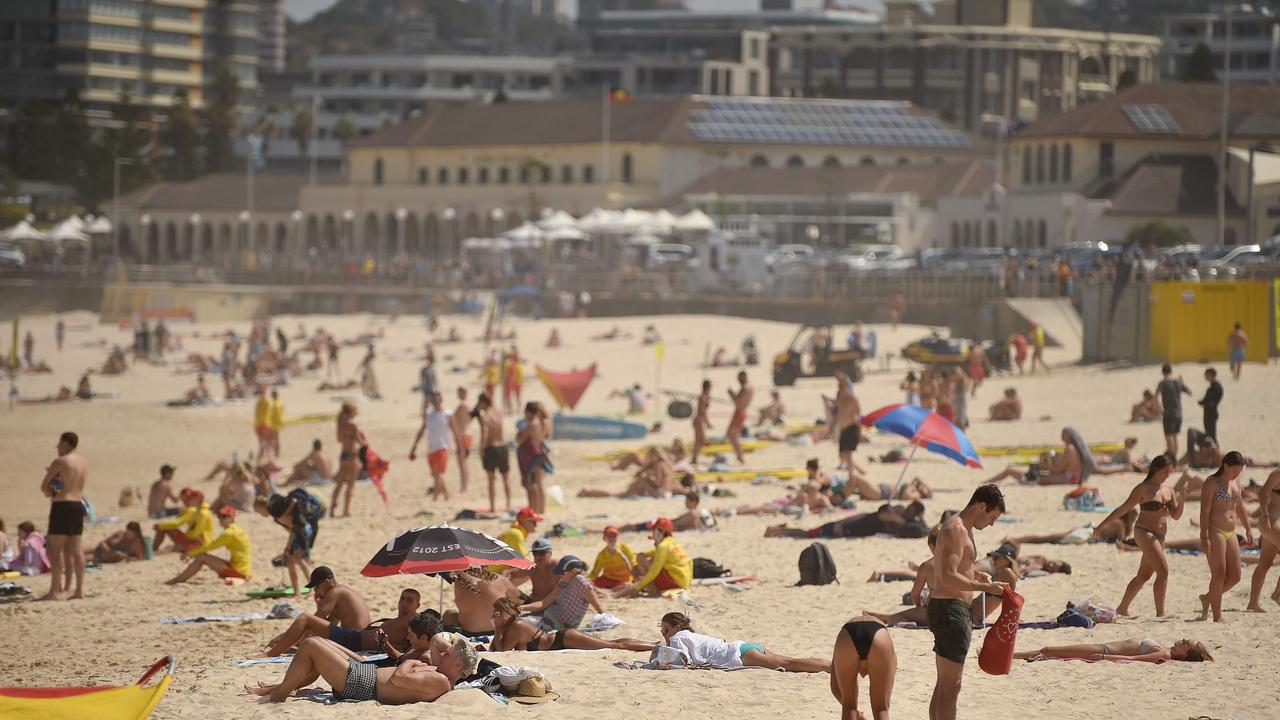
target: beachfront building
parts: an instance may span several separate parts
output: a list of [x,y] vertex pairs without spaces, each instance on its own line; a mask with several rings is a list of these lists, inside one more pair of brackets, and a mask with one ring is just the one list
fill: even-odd
[[943,0],[933,3],[931,12],[916,2],[888,2],[884,24],[860,26],[781,26],[773,28],[772,94],[793,97],[872,98],[910,101],[970,130],[979,131],[992,116],[1006,119],[1011,124],[1025,123],[1072,110],[1088,102],[1112,95],[1124,83],[1157,81],[1159,73],[1160,38],[1117,32],[1095,32],[1032,26],[1032,0]]
[[[1034,123],[1008,140],[1007,198],[959,198],[940,201],[937,228],[944,246],[1001,245],[1022,248],[1041,248],[1088,241],[1120,242],[1131,227],[1157,219],[1185,229],[1202,245],[1218,243],[1218,167],[1222,87],[1214,84],[1159,84],[1135,86],[1107,99]],[[1250,184],[1253,188],[1254,241],[1274,235],[1280,204],[1276,196],[1271,150],[1280,146],[1280,86],[1232,85],[1226,125],[1229,148],[1223,241],[1227,244],[1246,242],[1249,235]],[[1254,148],[1256,171],[1254,181],[1249,183],[1249,149]]]
[[26,100],[61,98],[68,89],[77,89],[93,120],[109,120],[113,108],[127,96],[134,106],[163,116],[177,93],[184,93],[195,108],[203,108],[205,95],[221,69],[235,74],[243,90],[252,90],[257,85],[258,0],[8,0],[0,5],[0,108],[16,106]]
[[[553,208],[581,216],[594,208],[681,206],[680,192],[721,169],[919,167],[924,174],[948,164],[990,157],[989,147],[908,103],[888,102],[682,96],[605,104],[601,99],[446,106],[351,142],[347,150],[347,177],[340,183],[308,186],[302,177],[262,177],[251,201],[241,176],[219,176],[185,184],[162,183],[121,200],[121,229],[130,241],[125,253],[157,262],[208,261],[232,265],[243,262],[245,252],[267,251],[277,258],[427,256],[433,259],[451,256],[462,238],[493,235]],[[210,197],[227,198],[216,210],[206,206]],[[261,200],[269,179],[273,201]],[[187,225],[195,225],[187,243]]]
[[[1248,5],[1242,4],[1231,8],[1231,52],[1229,72],[1231,82],[1276,84],[1280,79],[1280,20],[1275,9],[1258,3]],[[1169,14],[1164,17],[1162,31],[1162,70],[1165,78],[1175,81],[1183,77],[1188,61],[1199,45],[1206,45],[1211,53],[1212,63],[1220,78],[1226,65],[1223,60],[1227,42],[1227,15],[1224,8],[1215,7],[1206,12]]]

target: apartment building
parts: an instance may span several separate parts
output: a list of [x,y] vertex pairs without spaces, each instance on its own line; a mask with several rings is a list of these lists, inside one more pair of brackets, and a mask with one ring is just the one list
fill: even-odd
[[[1230,81],[1235,82],[1275,84],[1280,77],[1280,18],[1277,12],[1279,8],[1254,4],[1233,7],[1231,15],[1231,38]],[[1211,12],[1170,14],[1164,18],[1162,34],[1162,72],[1168,80],[1177,80],[1183,76],[1188,60],[1197,47],[1203,43],[1209,48],[1220,77],[1225,65],[1223,59],[1227,41],[1227,16],[1224,10]]]

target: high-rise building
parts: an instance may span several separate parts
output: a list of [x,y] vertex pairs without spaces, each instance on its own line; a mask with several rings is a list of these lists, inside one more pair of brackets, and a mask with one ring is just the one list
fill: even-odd
[[259,39],[259,74],[284,72],[286,64],[286,39],[287,25],[283,0],[259,0]]
[[0,3],[0,107],[11,107],[30,99],[57,98],[69,89],[77,90],[92,119],[109,119],[113,108],[125,100],[151,114],[163,115],[178,93],[184,93],[193,107],[203,107],[207,89],[222,68],[235,74],[242,88],[253,89],[257,84],[259,0],[5,0]]
[[[1231,40],[1230,81],[1235,82],[1276,84],[1280,79],[1280,4],[1274,9],[1256,4],[1233,7],[1231,18]],[[1209,12],[1165,15],[1162,34],[1162,72],[1167,79],[1176,80],[1182,78],[1190,57],[1199,45],[1204,44],[1210,49],[1215,70],[1220,78],[1224,69],[1223,55],[1226,49],[1227,19],[1225,9]]]

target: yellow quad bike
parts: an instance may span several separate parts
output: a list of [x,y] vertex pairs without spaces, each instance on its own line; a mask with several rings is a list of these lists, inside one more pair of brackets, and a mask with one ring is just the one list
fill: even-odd
[[[773,382],[775,386],[792,386],[797,379],[813,377],[832,377],[837,369],[843,370],[853,382],[861,381],[863,374],[859,362],[867,356],[862,349],[847,348],[839,349],[835,347],[831,325],[805,325],[800,327],[787,349],[775,356],[773,362]],[[825,334],[825,341],[814,343],[815,337],[821,339]]]

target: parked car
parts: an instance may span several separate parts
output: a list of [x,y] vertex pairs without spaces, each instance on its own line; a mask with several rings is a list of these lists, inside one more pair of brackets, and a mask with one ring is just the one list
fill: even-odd
[[670,243],[656,243],[647,247],[647,267],[655,269],[672,269],[686,266],[695,256],[695,250],[689,245]]
[[0,269],[7,270],[19,270],[26,266],[26,254],[15,245],[8,242],[0,242]]
[[881,269],[898,265],[906,258],[906,253],[900,248],[894,245],[882,244],[856,244],[848,247],[839,253],[835,258],[835,264],[848,270],[862,270]]
[[1227,279],[1234,278],[1237,273],[1237,267],[1233,261],[1247,254],[1259,254],[1261,249],[1256,243],[1248,245],[1224,246],[1213,247],[1202,251],[1199,257],[1200,273],[1202,277],[1209,278]]
[[775,267],[781,265],[795,263],[805,263],[816,257],[816,251],[808,244],[784,244],[779,246],[766,256],[765,261],[767,265]]

